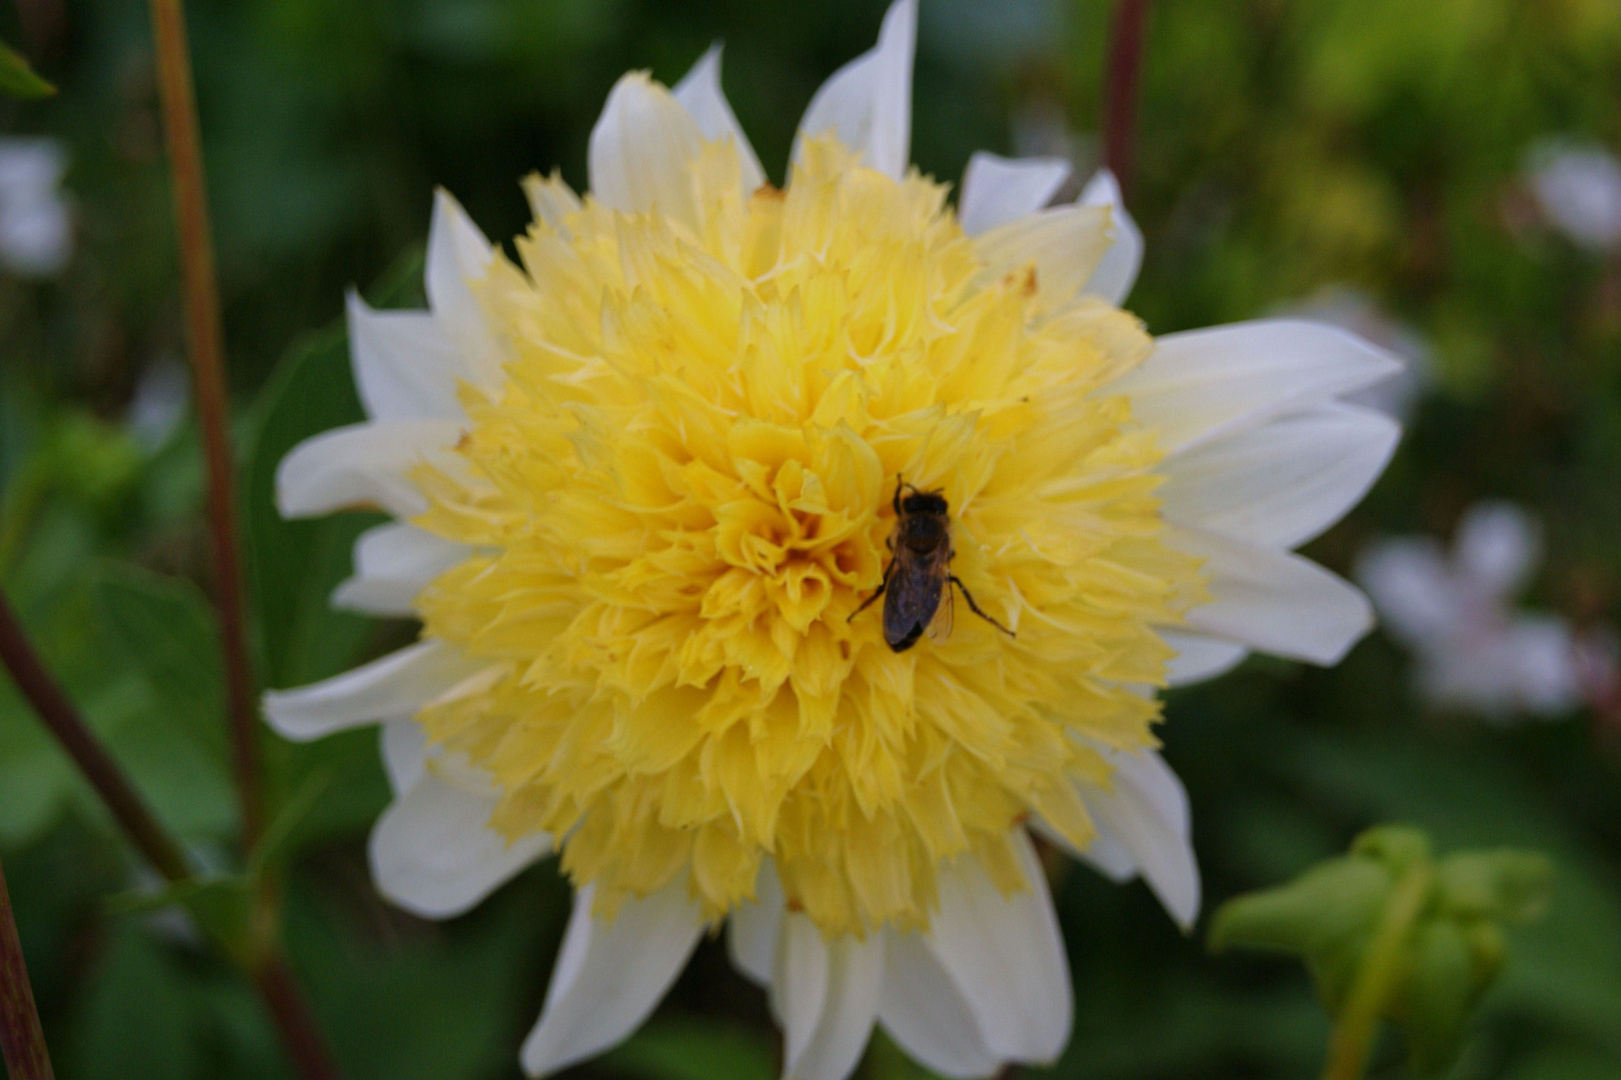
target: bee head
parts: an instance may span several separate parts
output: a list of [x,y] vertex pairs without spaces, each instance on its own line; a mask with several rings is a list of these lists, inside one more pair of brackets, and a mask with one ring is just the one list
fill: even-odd
[[949,509],[946,499],[937,491],[915,492],[902,499],[902,511],[908,515],[945,515]]

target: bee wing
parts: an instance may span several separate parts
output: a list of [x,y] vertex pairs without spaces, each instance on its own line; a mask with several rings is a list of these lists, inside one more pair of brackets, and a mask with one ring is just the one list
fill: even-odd
[[931,641],[941,642],[948,639],[954,628],[954,591],[949,584],[949,579],[945,577],[946,571],[942,569],[942,578],[943,610],[932,620],[927,630],[927,635]]
[[944,579],[933,572],[933,560],[899,559],[885,595],[884,628],[886,641],[892,646],[915,640],[932,620],[939,606]]

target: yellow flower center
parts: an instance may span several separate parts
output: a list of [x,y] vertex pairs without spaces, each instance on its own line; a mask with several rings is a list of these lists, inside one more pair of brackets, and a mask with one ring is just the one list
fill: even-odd
[[[427,636],[446,640],[491,666],[419,716],[434,741],[490,772],[504,795],[492,824],[512,838],[543,829],[562,839],[563,866],[578,885],[594,881],[602,909],[686,875],[712,918],[751,898],[762,857],[773,857],[789,901],[830,935],[927,922],[941,863],[972,852],[1009,891],[1023,884],[1007,839],[1021,817],[1036,812],[1082,848],[1093,832],[1077,785],[1107,785],[1109,768],[1092,746],[1147,747],[1158,706],[1131,686],[1159,683],[1170,651],[1155,632],[1202,598],[1195,561],[1161,545],[1153,434],[1132,427],[1129,403],[1106,388],[1153,347],[1133,318],[1095,299],[1048,296],[1031,267],[992,273],[977,241],[962,233],[939,185],[914,174],[899,182],[861,166],[833,140],[810,143],[787,188],[741,195],[731,144],[710,144],[692,169],[693,202],[677,215],[616,213],[592,201],[516,241],[523,269],[498,259],[483,289],[486,312],[513,348],[506,386],[494,397],[463,391],[472,424],[460,447],[465,470],[418,472],[432,507],[417,523],[481,552],[431,584],[420,599]],[[884,641],[882,601],[856,613],[884,580],[897,477],[947,499],[953,574],[1013,637],[974,615],[949,583],[931,634],[899,654]]]

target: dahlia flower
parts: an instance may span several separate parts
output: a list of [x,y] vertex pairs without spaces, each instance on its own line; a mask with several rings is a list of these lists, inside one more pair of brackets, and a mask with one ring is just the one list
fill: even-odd
[[[525,182],[535,218],[510,261],[440,192],[429,237],[426,312],[378,312],[350,298],[352,365],[370,420],[309,439],[280,465],[279,505],[291,517],[376,505],[397,519],[362,536],[338,605],[422,620],[421,642],[326,682],[266,696],[270,724],[294,740],[377,722],[396,798],[371,835],[375,883],[391,901],[429,918],[462,913],[523,867],[556,851],[577,898],[541,1016],[520,1052],[527,1072],[543,1076],[615,1045],[648,1017],[706,931],[724,929],[735,966],[766,988],[785,1035],[785,1077],[839,1080],[855,1068],[875,1021],[919,1062],[948,1076],[989,1076],[1004,1063],[1050,1061],[1067,1043],[1071,978],[1031,827],[1120,879],[1140,874],[1184,927],[1200,904],[1186,794],[1156,752],[1157,688],[1216,675],[1253,650],[1332,664],[1371,624],[1360,592],[1289,550],[1335,521],[1378,475],[1398,435],[1392,420],[1334,400],[1393,373],[1393,361],[1343,331],[1273,320],[1153,339],[1120,307],[1138,267],[1141,240],[1105,173],[1073,205],[1046,206],[1068,174],[1063,162],[974,156],[953,209],[946,187],[908,168],[915,0],[897,0],[874,48],[833,75],[808,106],[783,188],[771,186],[722,94],[713,50],[672,91],[635,72],[615,85],[589,143],[590,194],[580,197],[555,176]],[[873,595],[885,581],[900,483],[944,499],[949,533],[940,616],[913,648],[891,648]]]

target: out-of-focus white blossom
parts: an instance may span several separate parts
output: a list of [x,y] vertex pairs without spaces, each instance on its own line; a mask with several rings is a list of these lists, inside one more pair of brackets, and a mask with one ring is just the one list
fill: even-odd
[[1570,712],[1614,678],[1614,659],[1598,635],[1576,635],[1566,621],[1554,615],[1517,611],[1512,602],[1534,572],[1542,556],[1539,524],[1517,506],[1490,501],[1473,507],[1462,520],[1449,553],[1430,537],[1391,539],[1370,547],[1358,561],[1356,577],[1373,600],[1386,630],[1415,653],[1417,690],[1431,704],[1472,710],[1499,722],[1526,713],[1552,718]]
[[174,434],[185,414],[190,397],[190,382],[187,369],[177,356],[166,354],[157,358],[142,372],[125,416],[125,424],[138,443],[149,453],[161,449]]
[[1403,370],[1374,385],[1347,396],[1345,400],[1370,407],[1404,423],[1410,419],[1413,408],[1433,381],[1434,367],[1428,343],[1418,332],[1383,309],[1376,300],[1356,286],[1331,283],[1306,299],[1283,307],[1276,313],[1286,316],[1300,317],[1341,327],[1373,343],[1401,361]]
[[56,277],[65,267],[71,254],[72,212],[59,187],[67,167],[67,153],[60,140],[41,138],[0,138],[0,268],[27,277]]
[[1527,181],[1542,213],[1552,226],[1576,243],[1594,250],[1608,250],[1621,243],[1621,160],[1601,146],[1551,140],[1535,144],[1527,154]]

